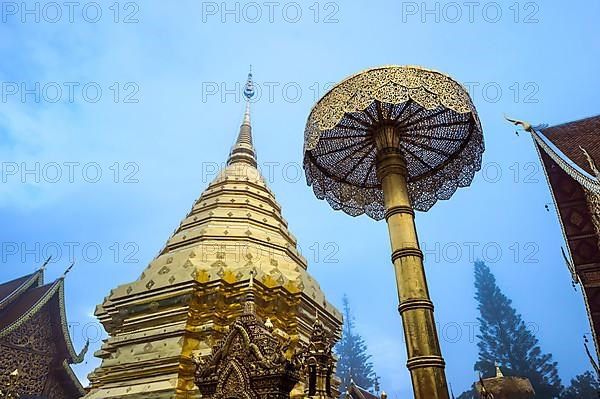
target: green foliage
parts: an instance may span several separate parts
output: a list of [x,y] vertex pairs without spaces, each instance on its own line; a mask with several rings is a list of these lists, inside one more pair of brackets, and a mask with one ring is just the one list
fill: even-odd
[[351,313],[348,298],[344,295],[343,300],[344,322],[342,334],[342,338],[336,346],[335,350],[338,357],[337,374],[342,380],[340,391],[345,392],[349,386],[351,377],[357,385],[365,389],[372,390],[375,384],[375,375],[373,371],[373,365],[369,360],[371,356],[367,354],[367,346],[362,337],[354,331],[354,319]]
[[571,385],[566,389],[560,399],[596,399],[600,398],[600,386],[597,379],[592,372],[588,371],[571,379]]
[[495,278],[483,261],[476,261],[475,266],[475,283],[476,293],[475,298],[478,302],[480,331],[478,337],[479,357],[474,367],[476,371],[480,371],[484,377],[493,376],[495,371],[494,362],[499,362],[505,375],[519,376],[529,378],[535,390],[537,398],[554,398],[560,396],[562,389],[561,381],[558,375],[557,363],[552,361],[552,354],[543,354],[538,344],[538,340],[527,327],[522,318],[512,306],[511,300],[504,295],[496,284]]

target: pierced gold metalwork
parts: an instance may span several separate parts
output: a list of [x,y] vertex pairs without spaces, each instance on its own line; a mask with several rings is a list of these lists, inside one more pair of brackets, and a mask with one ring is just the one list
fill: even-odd
[[399,298],[408,355],[407,367],[410,371],[416,399],[448,399],[449,395],[444,371],[445,363],[442,357],[423,265],[423,255],[418,242],[413,209],[426,211],[439,199],[449,199],[458,187],[468,186],[479,169],[484,148],[482,130],[476,111],[466,90],[447,75],[418,67],[388,66],[369,70],[349,78],[336,85],[313,107],[305,129],[304,166],[308,181],[318,198],[327,200],[334,209],[340,209],[353,216],[365,213],[376,220],[386,219],[389,230]]
[[[392,146],[399,149],[407,163],[408,172],[407,177],[410,200],[414,210],[427,211],[438,199],[449,199],[458,187],[466,187],[471,183],[475,173],[481,166],[481,159],[484,148],[481,125],[474,106],[466,90],[451,78],[442,73],[414,66],[387,66],[368,70],[353,76],[334,86],[312,109],[305,129],[304,166],[308,181],[318,198],[327,200],[334,209],[340,209],[354,217],[364,213],[377,220],[383,219],[385,210],[381,183],[376,174],[376,160],[377,146]],[[392,126],[397,134],[381,139],[393,141],[377,143],[375,132],[385,125]]]

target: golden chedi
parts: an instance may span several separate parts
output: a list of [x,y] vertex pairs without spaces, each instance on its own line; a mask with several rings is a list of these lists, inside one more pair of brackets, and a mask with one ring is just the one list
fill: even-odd
[[[229,326],[242,314],[244,297],[252,272],[256,273],[254,287],[258,315],[264,319],[269,318],[275,333],[290,339],[294,346],[305,346],[309,341],[316,312],[330,335],[338,337],[341,326],[341,314],[326,299],[318,284],[307,272],[308,262],[299,252],[296,241],[281,213],[281,208],[258,169],[250,120],[250,101],[253,91],[250,73],[245,93],[247,97],[246,110],[239,134],[228,159],[227,165],[208,186],[158,255],[141,274],[138,280],[115,287],[96,310],[96,314],[110,336],[95,354],[103,360],[101,364],[89,377],[92,386],[86,398],[196,398],[200,395],[194,384],[195,357],[208,357],[213,346],[227,335]],[[306,384],[302,380],[292,392],[292,397],[302,397]]]

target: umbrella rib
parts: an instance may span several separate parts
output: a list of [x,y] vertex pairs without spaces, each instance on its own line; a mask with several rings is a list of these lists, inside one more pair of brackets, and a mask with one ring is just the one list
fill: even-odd
[[361,142],[356,142],[346,147],[342,148],[333,148],[332,150],[319,154],[315,154],[315,157],[320,157],[334,153],[348,150],[356,146],[360,145],[364,145],[365,143],[370,144],[368,140],[365,140]]
[[322,137],[318,140],[320,141],[325,140],[340,140],[354,138],[367,138],[368,136],[367,132],[365,130],[365,134],[355,135],[350,135],[346,136],[342,135],[338,136],[332,136]]
[[353,115],[349,113],[347,113],[346,116],[350,119],[354,121],[360,125],[367,129],[371,128],[371,125],[368,124],[358,119]]
[[359,131],[363,131],[366,129],[355,127],[357,126],[351,126],[341,123],[337,125],[332,129],[337,129],[339,128],[352,130]]
[[432,167],[434,166],[430,165],[424,161],[424,160],[417,156],[414,152],[409,149],[404,145],[401,145],[403,149],[407,152],[418,161],[427,168],[430,169],[434,168]]
[[461,121],[463,120],[459,121],[446,122],[434,125],[426,126],[421,127],[423,128],[418,128],[413,130],[409,129],[408,130],[404,130],[403,133],[416,131],[429,130],[437,128],[449,127],[453,126],[457,126],[469,124],[469,121]]
[[459,140],[455,141],[461,141],[459,148],[447,159],[434,170],[430,170],[423,174],[415,177],[421,179],[431,175],[436,172],[444,168],[453,161],[454,161],[459,154],[461,154],[465,147],[468,145],[472,138],[473,132],[475,128],[475,120],[472,118],[470,118],[469,123],[470,123],[469,128],[469,134],[466,138]]
[[404,126],[405,122],[407,122],[412,117],[417,115],[425,110],[425,108],[421,107],[419,109],[409,115],[408,116],[397,123],[397,126],[400,127]]
[[[371,152],[367,150],[360,159],[357,164],[358,165],[360,165],[369,154]],[[344,175],[343,179],[346,180],[349,175],[353,173],[356,169],[356,167],[352,169]],[[344,158],[345,159],[339,162],[341,162],[348,158]]]
[[[439,140],[448,141],[463,141],[464,139],[465,138],[460,138],[444,137],[436,136],[421,134],[414,134],[414,133],[409,136],[410,135],[406,135],[403,137],[419,137],[423,138]],[[418,130],[414,131],[411,132],[413,132],[420,131]]]
[[394,122],[398,122],[399,120],[399,119],[406,110],[408,107],[412,102],[412,100],[410,99],[405,102],[403,107],[401,111],[398,113],[397,117],[393,119]]
[[[428,115],[427,115],[409,124],[410,125],[408,126],[417,124],[421,122],[426,121],[441,115],[445,113],[450,110],[447,108],[442,108],[441,110],[433,113],[434,114]],[[410,121],[406,121],[407,124]]]
[[365,141],[359,144],[363,144],[360,147],[355,149],[355,151],[351,152],[345,156],[341,159],[335,162],[338,164],[340,164],[346,160],[354,154],[362,150],[372,143],[368,142],[370,141]]
[[364,110],[366,111],[364,111],[367,116],[373,123],[377,123],[377,121],[375,117],[376,116],[371,115],[371,114],[368,109],[368,108]]
[[376,108],[379,119],[379,121],[384,121],[385,117],[384,119],[382,108],[381,110],[381,103],[378,101],[376,101]]
[[450,156],[454,153],[453,152],[449,153],[443,151],[437,148],[433,147],[430,146],[424,143],[422,143],[416,142],[412,140],[411,141],[412,137],[404,137],[413,145],[429,151],[434,152],[440,155],[446,156]]
[[362,187],[365,187],[370,174],[371,174],[372,171],[376,164],[376,162],[372,162],[364,178],[362,183]]

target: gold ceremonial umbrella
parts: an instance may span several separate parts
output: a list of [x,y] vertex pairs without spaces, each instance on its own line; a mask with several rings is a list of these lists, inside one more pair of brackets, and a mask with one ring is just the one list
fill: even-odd
[[305,130],[304,167],[308,182],[319,199],[326,199],[331,206],[354,216],[365,213],[376,220],[387,219],[390,236],[401,312],[408,353],[407,367],[410,371],[416,399],[449,398],[442,358],[423,266],[423,254],[419,247],[414,219],[414,210],[427,211],[439,199],[449,199],[458,187],[468,186],[479,168],[484,147],[481,125],[470,97],[464,87],[445,74],[413,66],[386,66],[368,70],[348,78],[335,86],[319,100],[310,113]]

